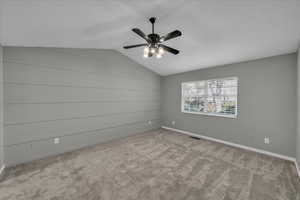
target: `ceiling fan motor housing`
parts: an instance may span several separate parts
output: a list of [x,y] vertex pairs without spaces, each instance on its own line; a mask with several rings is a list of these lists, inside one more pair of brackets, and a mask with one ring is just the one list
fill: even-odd
[[158,34],[152,33],[153,34],[149,34],[148,37],[151,41],[152,44],[155,44],[160,42],[160,36]]

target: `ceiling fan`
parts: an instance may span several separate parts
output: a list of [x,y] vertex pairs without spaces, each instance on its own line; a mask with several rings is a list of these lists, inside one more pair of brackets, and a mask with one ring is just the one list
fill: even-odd
[[133,48],[145,46],[144,51],[144,57],[151,57],[155,54],[156,58],[161,58],[165,51],[169,52],[175,55],[179,53],[179,50],[170,47],[163,44],[161,44],[165,41],[178,37],[182,35],[182,33],[178,30],[173,31],[163,36],[161,36],[158,34],[154,33],[154,24],[156,20],[156,17],[152,17],[148,20],[151,22],[152,26],[152,33],[147,36],[146,36],[144,32],[137,28],[134,28],[131,30],[144,39],[147,43],[132,45],[123,47],[124,49],[128,49]]

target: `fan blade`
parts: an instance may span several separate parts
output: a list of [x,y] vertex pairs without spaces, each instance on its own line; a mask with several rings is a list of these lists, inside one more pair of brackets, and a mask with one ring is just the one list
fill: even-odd
[[149,44],[136,44],[138,45],[133,45],[125,46],[122,48],[127,49],[134,48],[143,46],[147,46]]
[[169,33],[164,36],[163,35],[160,39],[161,42],[165,41],[178,37],[182,35],[182,34],[179,30],[175,30],[175,31]]
[[176,55],[179,53],[179,50],[177,50],[168,46],[161,44],[160,45],[164,50]]
[[144,39],[148,42],[149,42],[149,40],[145,34],[144,35],[144,31],[143,33],[140,29],[136,28],[133,28],[132,31],[134,32]]

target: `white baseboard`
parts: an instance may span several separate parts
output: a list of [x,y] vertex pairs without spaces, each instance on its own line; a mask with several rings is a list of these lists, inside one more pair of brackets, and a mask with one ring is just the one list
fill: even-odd
[[165,126],[162,126],[161,128],[173,131],[191,136],[216,142],[239,148],[255,152],[271,156],[286,160],[294,162],[298,173],[299,179],[300,177],[300,169],[298,164],[296,160],[296,158],[291,157],[263,150],[247,146],[234,143],[218,139],[202,135],[186,131]]
[[296,159],[295,160],[295,164],[298,174],[299,178],[300,176],[300,171],[298,163]]
[[298,164],[296,158],[291,157],[263,150],[247,146],[234,143],[218,139],[202,135],[186,131],[165,126],[161,126],[161,128],[168,130],[174,131],[180,133],[191,136],[195,137],[212,141],[224,144],[235,147],[251,151],[267,155],[290,161],[295,163],[296,168],[298,173],[299,179],[300,177],[300,169]]
[[197,137],[199,138],[208,140],[224,144],[235,147],[251,151],[267,155],[291,161],[294,162],[297,160],[295,158],[271,152],[255,148],[247,146],[234,143],[218,139],[202,135],[182,130],[169,127],[164,126],[160,127],[164,129],[170,130],[181,133],[191,136]]

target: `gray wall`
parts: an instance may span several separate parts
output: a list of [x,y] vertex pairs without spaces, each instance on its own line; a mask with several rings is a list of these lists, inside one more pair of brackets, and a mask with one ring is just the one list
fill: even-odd
[[[193,132],[228,141],[294,157],[296,156],[295,143],[296,132],[297,78],[297,55],[293,54],[274,57],[247,62],[205,69],[163,77],[160,85],[160,76],[134,62],[114,50],[87,50],[73,49],[5,47],[3,52],[4,76],[1,75],[1,61],[0,65],[0,85],[2,76],[4,81],[4,163],[9,166],[95,144],[160,127],[160,116],[162,116],[163,125]],[[237,119],[198,115],[180,113],[180,83],[185,81],[200,80],[236,76],[239,80],[239,113]],[[265,136],[270,137],[271,142],[268,146],[262,142]],[[52,140],[56,137],[60,138],[60,144],[55,145]],[[298,162],[300,153],[300,134],[298,140]],[[1,122],[0,124],[0,161],[1,159]],[[0,86],[0,106],[3,97]],[[170,121],[176,121],[174,127]],[[147,124],[150,119],[153,124]]]
[[[296,117],[297,113],[296,109],[297,103],[297,75],[296,71],[297,59],[296,54],[290,54],[247,62],[199,70],[190,72],[167,76],[162,79],[162,125],[192,132],[239,144],[261,149],[288,156],[295,157]],[[237,119],[181,113],[181,82],[187,81],[213,79],[214,78],[232,77],[236,75],[239,79],[238,101],[239,111]],[[264,142],[264,136],[270,137],[270,144],[265,146]],[[173,127],[171,120],[177,122]]]
[[298,108],[297,125],[298,125],[297,130],[297,137],[296,144],[297,150],[296,157],[298,164],[299,168],[300,166],[300,43],[299,45],[298,51],[297,53],[298,57],[297,62],[297,68],[298,80],[298,84],[297,88],[298,96],[297,100],[298,102]]
[[0,168],[2,167],[3,163],[4,156],[3,155],[3,49],[0,43]]
[[[134,62],[114,50],[92,50],[70,49],[4,47],[4,159],[5,163],[9,166],[20,163],[102,142],[136,133],[158,128],[160,124],[160,76]],[[60,138],[60,144],[54,144],[53,140],[56,136]],[[153,124],[147,124],[150,119]]]

